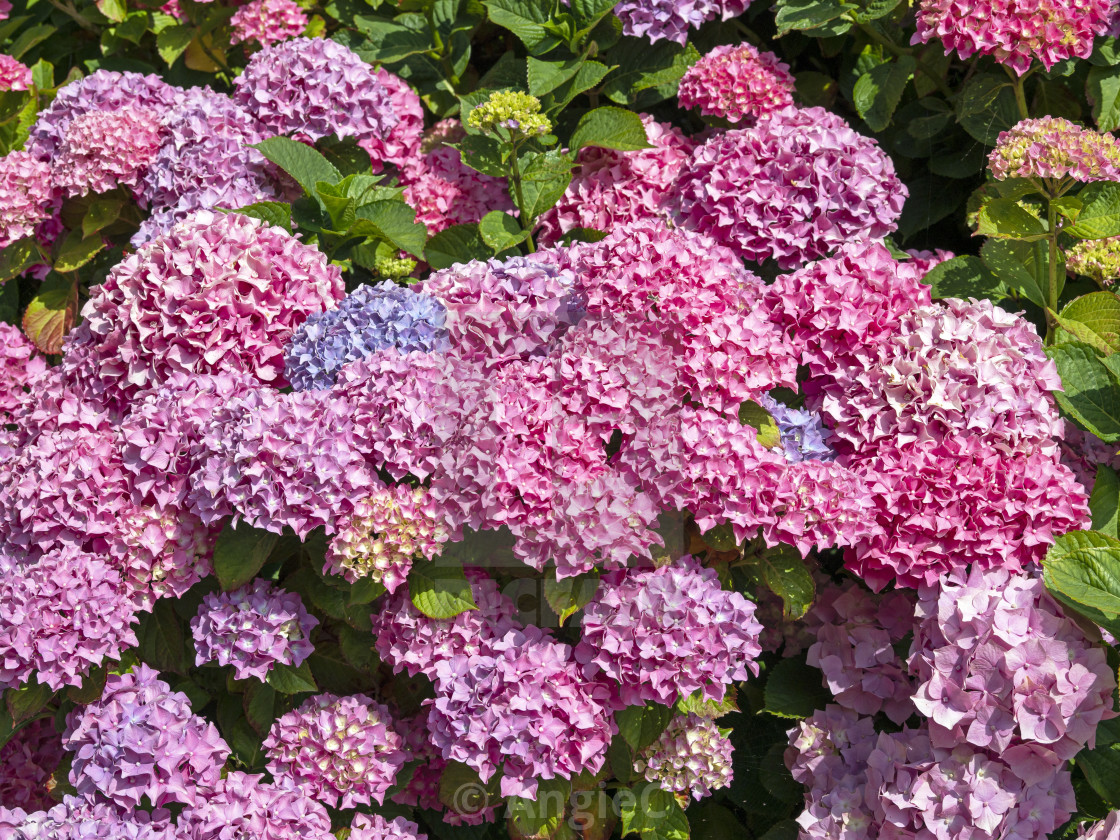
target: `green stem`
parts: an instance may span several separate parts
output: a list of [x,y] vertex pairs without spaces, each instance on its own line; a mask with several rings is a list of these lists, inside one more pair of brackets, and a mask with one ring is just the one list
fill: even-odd
[[1006,71],[1011,78],[1017,105],[1021,119],[1028,119],[1030,115],[1025,92],[1025,83],[1030,73],[1020,76],[1008,66],[1004,65]]
[[1046,344],[1050,343],[1057,325],[1054,315],[1058,310],[1058,248],[1057,213],[1052,201],[1048,201],[1048,296],[1047,300],[1048,310],[1046,314],[1047,326]]
[[90,32],[97,33],[98,29],[95,25],[83,17],[70,2],[63,3],[58,0],[47,0],[51,5],[71,18],[83,29]]
[[[897,58],[904,56],[913,56],[913,49],[901,47],[890,38],[885,36],[873,27],[863,23],[856,23],[857,27],[873,41],[881,46]],[[919,59],[915,58],[917,69],[925,75],[933,82],[940,93],[947,99],[953,98],[954,93],[938,72]]]
[[531,231],[532,220],[526,218],[522,184],[516,144],[513,145],[511,156],[511,179],[513,183],[518,207],[520,211],[520,222],[527,235],[526,241],[529,252],[533,254],[536,250]]

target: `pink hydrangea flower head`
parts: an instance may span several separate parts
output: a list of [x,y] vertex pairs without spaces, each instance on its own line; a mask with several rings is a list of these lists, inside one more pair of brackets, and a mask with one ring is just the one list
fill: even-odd
[[1072,471],[1081,485],[1088,491],[1094,487],[1097,471],[1102,464],[1120,471],[1120,446],[1104,442],[1094,434],[1078,428],[1071,422],[1065,421],[1063,438],[1059,443],[1061,454],[1061,462]]
[[1004,0],[978,2],[974,0],[921,0],[917,12],[917,30],[911,41],[915,44],[941,39],[947,54],[955,50],[964,60],[976,53],[990,55],[997,61],[1010,67],[1021,76],[1027,71],[1036,57],[1047,70],[1068,57],[1087,58],[1092,50],[1094,36],[1105,33],[1109,26],[1111,3],[1107,0],[1090,0],[1086,3],[1067,0],[1037,0],[1027,3]]
[[197,516],[178,507],[165,508],[141,504],[122,514],[119,525],[110,536],[109,552],[123,572],[139,610],[150,610],[155,599],[168,596],[179,597],[212,571],[211,557],[220,530],[220,526],[204,524]]
[[214,725],[192,713],[187,695],[173,691],[148,665],[140,664],[133,672],[109,676],[101,699],[75,710],[69,715],[63,745],[74,754],[70,778],[79,795],[90,797],[100,794],[124,808],[137,808],[145,797],[156,807],[172,802],[194,804],[199,800],[199,787],[211,788],[220,780],[222,767],[231,752]]
[[0,20],[4,20],[8,18],[13,7],[10,0],[0,0]]
[[697,148],[678,181],[677,212],[681,224],[706,233],[744,258],[758,263],[773,258],[781,269],[789,269],[822,256],[843,243],[859,237],[881,238],[894,230],[908,191],[896,176],[892,162],[875,141],[856,133],[840,118],[820,108],[801,109],[791,106],[778,110],[749,129],[733,130],[713,137]]
[[390,93],[378,80],[373,68],[342,44],[326,38],[296,38],[266,47],[251,57],[244,71],[235,81],[234,100],[255,116],[266,129],[279,134],[292,135],[312,142],[332,134],[341,138],[354,137],[360,140],[371,136],[384,137],[397,125],[398,118],[393,111]]
[[1042,179],[1057,182],[1069,179],[1082,182],[1120,180],[1120,142],[1113,135],[1084,128],[1063,118],[1047,116],[1022,120],[1009,130],[1000,133],[995,147],[989,155],[989,165],[992,175],[998,180],[1014,177]]
[[0,807],[0,835],[7,840],[111,840],[176,840],[177,836],[174,825],[170,825],[168,811],[161,809],[151,812],[135,809],[124,810],[113,803],[102,801],[92,802],[80,797],[65,795],[61,802],[46,810],[27,812],[20,808],[8,809]]
[[283,349],[295,329],[308,315],[327,309],[343,296],[341,273],[322,253],[275,227],[243,215],[201,211],[121,262],[95,291],[83,309],[83,324],[69,337],[66,352],[85,356],[81,368],[64,358],[65,369],[77,377],[91,377],[95,390],[131,396],[146,388],[157,387],[178,372],[194,375],[223,372],[248,372],[264,383],[283,384]]
[[299,666],[315,650],[309,638],[311,630],[319,624],[318,619],[308,613],[297,594],[289,592],[258,578],[245,586],[230,592],[210,593],[205,596],[197,614],[190,622],[196,646],[196,665],[215,660],[220,666],[233,665],[235,679],[257,678],[263,682],[274,665]]
[[418,825],[402,817],[397,817],[391,820],[377,814],[371,815],[357,813],[352,820],[350,834],[351,840],[427,840],[427,835],[420,833]]
[[138,643],[130,624],[135,620],[135,606],[120,573],[100,557],[67,547],[48,552],[33,563],[19,563],[0,553],[0,685],[11,687],[22,685],[36,673],[39,681],[56,691],[65,685],[80,685],[86,672],[109,659],[118,659],[122,651]]
[[578,151],[577,166],[570,184],[555,206],[540,216],[537,237],[541,244],[552,245],[560,242],[566,234],[578,229],[597,230],[608,233],[635,221],[666,216],[676,179],[689,160],[695,144],[678,129],[670,124],[657,121],[648,115],[642,115],[650,148],[633,151],[620,151],[589,147]]
[[53,164],[54,184],[70,197],[109,191],[119,185],[135,186],[142,173],[154,159],[161,143],[161,115],[157,111],[126,106],[115,111],[92,111],[79,115],[69,122],[64,131]]
[[321,693],[308,699],[298,708],[280,717],[273,725],[263,745],[269,758],[268,769],[281,784],[287,781],[330,807],[350,808],[360,804],[383,803],[386,792],[394,784],[397,774],[408,758],[403,742],[386,707],[361,694],[342,697]]
[[424,131],[424,108],[419,96],[405,80],[379,67],[375,72],[376,79],[389,93],[393,112],[398,118],[397,124],[384,136],[370,135],[359,140],[359,145],[369,153],[374,171],[380,171],[386,163],[394,165],[400,169],[421,155],[421,141]]
[[1066,269],[1072,273],[1089,278],[1102,287],[1112,287],[1120,276],[1120,236],[1099,240],[1085,240],[1079,241],[1066,251]]
[[[867,481],[864,476],[836,462],[812,459],[788,464],[773,487],[773,510],[776,521],[763,523],[762,533],[768,545],[783,543],[794,546],[806,557],[814,545],[820,548],[857,545],[876,530],[871,521],[874,507],[869,497]],[[745,537],[744,529],[736,526],[736,536]]]
[[34,382],[46,369],[46,363],[19,329],[6,323],[0,323],[0,426],[14,423],[21,408],[34,398],[31,388]]
[[923,277],[933,268],[941,263],[954,258],[955,254],[953,252],[938,248],[933,250],[911,249],[905,249],[910,258],[903,265],[911,268],[919,277]]
[[537,798],[537,779],[570,778],[584,772],[596,774],[603,766],[610,741],[617,730],[610,713],[611,691],[603,683],[584,679],[569,647],[547,638],[539,628],[530,627],[523,631],[511,631],[487,652],[456,656],[438,662],[435,669],[436,696],[429,709],[429,738],[446,759],[468,764],[485,780],[501,772],[501,795]]
[[406,592],[389,596],[372,617],[378,655],[398,673],[405,669],[411,677],[421,673],[433,678],[438,664],[456,657],[466,657],[489,653],[496,641],[506,636],[509,631],[523,628],[516,618],[517,609],[513,602],[499,591],[496,583],[481,570],[469,568],[465,571],[477,609],[463,612],[451,619],[432,619],[421,614],[413,605]]
[[1112,811],[1102,820],[1080,828],[1078,835],[1079,840],[1120,840],[1120,811]]
[[0,750],[0,806],[34,811],[47,809],[56,804],[50,793],[57,783],[53,776],[63,756],[62,741],[50,718],[41,718],[30,723],[18,730]]
[[884,711],[891,720],[901,724],[915,712],[911,699],[913,690],[904,665],[893,646],[904,639],[913,629],[914,601],[912,595],[901,590],[875,597],[853,582],[841,587],[832,586],[822,592],[805,618],[805,625],[815,640],[808,648],[807,663],[821,670],[824,682],[839,705],[868,716]]
[[238,8],[229,21],[232,28],[231,43],[256,43],[266,47],[279,42],[301,35],[308,24],[308,18],[301,8],[292,0],[253,0]]
[[177,839],[182,840],[231,840],[238,837],[252,837],[261,840],[332,840],[331,821],[326,809],[303,789],[276,783],[266,783],[263,776],[233,771],[216,783],[212,791],[192,806],[185,809],[179,817]]
[[792,104],[794,80],[787,65],[771,52],[761,51],[746,42],[738,45],[722,45],[714,48],[686,71],[679,84],[678,103],[684,109],[699,108],[701,114],[719,117],[734,123],[767,115]]
[[1068,760],[1084,747],[1093,748],[1098,722],[1116,716],[1112,708],[1116,679],[1105,659],[1104,649],[1090,641],[1079,626],[1066,617],[1038,577],[998,569],[987,571],[975,569],[969,574],[958,573],[919,591],[918,625],[910,666],[920,683],[913,702],[928,719],[932,744],[947,749],[964,742],[1000,755],[1015,745],[1026,744],[1053,751],[1058,760]]
[[353,511],[340,522],[337,533],[330,541],[326,554],[324,572],[341,575],[353,583],[366,577],[381,584],[391,593],[403,584],[415,558],[433,559],[440,554],[450,535],[449,530],[428,502],[428,491],[423,488],[412,488],[402,484],[375,490],[371,496],[356,503]]
[[756,659],[762,651],[757,641],[762,626],[754,619],[755,605],[738,593],[721,589],[715,570],[703,568],[693,557],[686,555],[671,565],[604,576],[594,599],[586,606],[583,622],[583,636],[575,654],[578,661],[600,671],[620,686],[622,703],[629,706],[654,701],[669,705],[700,690],[708,699],[723,700],[727,684],[759,674]]
[[676,715],[656,741],[640,752],[634,763],[634,770],[667,791],[696,800],[709,796],[716,790],[730,786],[732,779],[732,745],[727,735],[728,730],[721,731],[714,721],[695,714]]
[[50,166],[36,159],[30,151],[14,151],[0,158],[0,248],[5,247],[18,240],[34,234],[38,225],[50,216],[50,205],[54,196]]
[[32,86],[32,73],[30,68],[8,54],[0,54],[0,92],[9,91],[26,91]]
[[624,0],[613,10],[623,24],[623,33],[628,36],[643,37],[654,43],[665,38],[685,45],[690,28],[697,28],[706,22],[718,19],[725,20],[741,15],[750,4],[750,0]]

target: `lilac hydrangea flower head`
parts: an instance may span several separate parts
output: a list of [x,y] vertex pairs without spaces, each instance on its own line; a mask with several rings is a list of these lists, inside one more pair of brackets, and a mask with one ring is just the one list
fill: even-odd
[[249,837],[265,840],[332,840],[331,821],[326,809],[303,789],[279,784],[266,783],[263,776],[234,771],[216,783],[212,791],[197,803],[185,809],[178,819],[177,840],[230,840],[234,838]]
[[49,208],[54,196],[53,184],[49,165],[36,159],[32,153],[25,151],[14,151],[0,158],[0,248],[5,247],[18,240],[34,234],[37,226],[51,215]]
[[1084,747],[1093,748],[1098,722],[1116,716],[1112,708],[1116,680],[1101,648],[1091,642],[1046,591],[1041,578],[1000,570],[974,570],[966,577],[962,572],[919,590],[918,628],[910,667],[920,681],[913,703],[928,718],[933,746],[949,748],[963,742],[1000,754],[1018,744],[1036,745],[1054,753],[1059,760],[1068,760]]
[[204,597],[198,613],[191,621],[192,634],[196,644],[196,665],[215,660],[222,666],[233,665],[235,679],[256,678],[263,681],[276,663],[297,667],[315,650],[309,638],[312,629],[319,624],[318,619],[308,613],[297,594],[289,592],[258,578],[251,583],[231,592],[209,593]]
[[1057,183],[1069,178],[1082,182],[1120,180],[1120,142],[1113,135],[1084,128],[1063,118],[1046,116],[1039,118],[1022,120],[1009,130],[1000,133],[995,147],[989,155],[989,166],[993,176],[998,180],[1014,177],[1046,180]]
[[126,810],[105,801],[91,802],[83,798],[66,795],[59,804],[55,804],[47,810],[27,813],[20,808],[9,810],[0,806],[0,836],[8,840],[176,840],[175,827],[169,823],[167,811],[162,809],[152,812],[136,809]]
[[690,29],[712,20],[728,20],[743,13],[750,4],[750,0],[624,0],[613,10],[623,24],[623,34],[636,37],[644,37],[653,43],[666,38],[684,46]]
[[351,840],[427,840],[427,835],[420,833],[418,825],[402,817],[398,817],[389,820],[378,814],[369,815],[357,813],[352,820],[350,834]]
[[1064,421],[1063,437],[1059,444],[1062,463],[1072,471],[1081,485],[1088,491],[1094,487],[1097,471],[1102,464],[1120,471],[1120,445],[1107,443],[1088,431],[1080,429],[1071,422]]
[[761,117],[792,104],[794,81],[787,65],[771,52],[761,51],[746,42],[738,45],[722,45],[713,49],[687,70],[679,82],[678,101],[681,108],[688,109],[698,107],[701,114],[724,118],[735,124],[745,119]]
[[698,800],[711,795],[714,791],[729,786],[732,780],[732,745],[728,737],[729,730],[721,730],[713,720],[692,713],[674,717],[659,738],[639,753],[634,762],[634,771],[642,775],[648,781],[657,783],[661,788],[686,799]]
[[423,487],[413,488],[402,484],[376,490],[371,496],[358,502],[353,511],[343,519],[327,548],[324,572],[341,575],[351,582],[367,578],[382,584],[390,594],[404,583],[415,557],[431,560],[440,554],[450,535],[449,530],[428,501],[428,491]]
[[511,631],[484,653],[457,656],[438,662],[435,669],[436,696],[429,709],[429,738],[446,759],[462,762],[476,770],[484,781],[501,772],[501,795],[536,799],[538,779],[571,778],[585,772],[595,775],[603,766],[610,741],[617,730],[610,713],[611,691],[602,682],[584,679],[569,647],[547,638],[539,628],[530,627],[523,631]]
[[244,71],[235,81],[234,100],[255,116],[264,127],[276,133],[314,141],[333,134],[341,138],[354,137],[360,140],[372,136],[385,137],[397,123],[389,92],[378,80],[373,68],[345,46],[327,38],[297,38],[266,47],[251,57]]
[[145,796],[156,808],[170,802],[193,804],[199,800],[199,787],[210,788],[220,780],[222,767],[231,752],[214,725],[192,713],[187,696],[171,690],[153,669],[141,663],[133,672],[109,676],[101,699],[70,713],[64,738],[65,748],[74,754],[70,778],[78,793],[89,798],[99,793],[125,808],[138,808]]
[[832,460],[837,456],[827,442],[832,433],[823,425],[822,417],[817,413],[803,409],[790,408],[767,394],[761,394],[758,399],[759,404],[771,415],[778,427],[782,450],[788,462],[795,463],[807,460]]
[[164,112],[178,101],[184,93],[181,89],[169,85],[155,74],[143,75],[138,73],[98,70],[83,78],[62,86],[49,106],[39,113],[36,123],[32,126],[26,148],[39,159],[46,161],[52,159],[62,142],[67,127],[72,120],[91,111],[113,111],[128,107]]
[[95,291],[82,311],[84,322],[68,339],[67,356],[84,348],[92,355],[79,366],[63,359],[67,371],[79,377],[92,377],[96,390],[131,396],[144,388],[157,387],[178,372],[195,375],[243,370],[265,383],[283,383],[283,349],[295,329],[310,315],[327,309],[343,296],[341,273],[322,253],[280,229],[243,215],[201,211],[121,262]]
[[540,217],[537,237],[541,244],[554,245],[570,232],[580,228],[610,232],[634,222],[666,216],[673,196],[673,186],[682,169],[688,162],[695,144],[676,127],[643,114],[642,118],[650,148],[631,151],[621,151],[590,147],[579,150],[578,163],[571,182],[558,202]]
[[151,505],[139,505],[122,515],[119,526],[111,535],[109,552],[124,570],[126,580],[139,609],[150,610],[156,599],[169,596],[179,597],[212,571],[211,556],[221,527],[206,525],[196,516],[178,507],[163,508]]
[[397,774],[408,758],[403,742],[386,707],[361,694],[342,697],[321,693],[308,699],[298,708],[280,717],[273,725],[263,745],[269,758],[268,769],[281,784],[290,779],[292,784],[330,807],[350,808],[360,804],[383,803],[386,792],[394,784]]
[[576,650],[576,659],[586,665],[593,665],[620,686],[622,703],[635,706],[650,700],[671,706],[679,699],[700,691],[709,699],[723,700],[727,684],[758,673],[757,656],[762,652],[757,640],[762,627],[754,618],[755,605],[736,592],[722,590],[715,571],[704,568],[688,554],[671,565],[604,576],[597,594],[585,609],[582,640]]
[[1111,811],[1106,818],[1090,825],[1081,827],[1078,834],[1079,840],[1120,840],[1120,811]]
[[50,795],[56,783],[53,776],[63,756],[63,748],[60,735],[55,729],[53,719],[43,718],[31,722],[16,732],[0,750],[0,806],[7,808],[19,808],[32,811],[51,808],[56,802]]
[[335,308],[311,315],[294,333],[285,351],[285,376],[296,390],[324,389],[332,386],[340,369],[347,364],[389,347],[397,347],[402,353],[419,352],[445,352],[449,347],[445,307],[432,294],[401,287],[390,281],[384,281],[376,285],[362,285],[348,295]]
[[677,213],[682,224],[705,233],[736,251],[741,257],[760,263],[772,258],[784,270],[823,256],[835,247],[856,237],[881,238],[894,230],[908,191],[896,176],[893,164],[876,142],[853,131],[844,120],[820,108],[801,109],[791,106],[776,111],[752,128],[718,134],[696,149],[691,164],[683,169],[678,184]]
[[0,92],[11,91],[25,91],[29,89],[32,83],[32,73],[30,68],[8,54],[0,54]]
[[85,673],[108,659],[118,659],[122,651],[138,643],[130,624],[135,620],[135,606],[119,571],[99,556],[86,554],[72,547],[63,547],[44,554],[35,563],[20,563],[0,552],[0,686],[13,687],[25,683],[36,673],[39,682],[57,690],[66,685],[80,685]]
[[1107,239],[1078,241],[1066,251],[1066,269],[1072,273],[1089,278],[1102,287],[1112,287],[1120,277],[1120,237],[1111,237]]
[[943,43],[946,55],[955,50],[964,60],[976,53],[991,56],[1021,76],[1029,70],[1036,57],[1047,70],[1059,62],[1072,57],[1087,58],[1092,50],[1094,36],[1105,33],[1109,26],[1111,6],[1110,0],[1090,0],[1083,2],[1068,0],[1036,0],[1027,4],[1010,0],[921,0],[917,10],[917,30],[912,39],[914,44],[940,39]]
[[308,18],[301,8],[292,0],[253,0],[239,7],[230,19],[229,23],[232,28],[231,43],[254,42],[263,46],[268,46],[302,34],[308,23]]
[[6,323],[0,323],[0,427],[15,422],[18,411],[33,398],[28,388],[46,369],[45,359],[36,352],[34,347],[19,329]]
[[380,171],[388,163],[402,169],[407,162],[421,156],[421,141],[424,131],[424,108],[419,96],[405,80],[379,67],[375,72],[376,78],[389,93],[393,112],[399,121],[384,137],[371,135],[359,140],[359,144],[370,156],[374,172]]
[[160,112],[153,110],[126,106],[115,111],[91,111],[77,116],[68,123],[63,133],[53,164],[53,182],[69,196],[105,192],[119,185],[135,186],[142,173],[153,160],[160,146],[162,129]]

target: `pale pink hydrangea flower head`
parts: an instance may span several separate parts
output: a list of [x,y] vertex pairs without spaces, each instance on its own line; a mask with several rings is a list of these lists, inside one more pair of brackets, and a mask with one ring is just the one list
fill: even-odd
[[91,111],[76,117],[66,126],[53,163],[54,184],[70,197],[109,191],[119,185],[135,187],[140,176],[154,158],[160,146],[162,129],[160,112],[148,109],[127,107],[112,111]]
[[989,157],[989,166],[994,177],[998,180],[1014,177],[1061,182],[1067,179],[1082,182],[1120,180],[1120,142],[1111,134],[1092,131],[1060,117],[1045,116],[1021,121],[1007,131],[1001,132]]
[[233,770],[224,778],[220,779],[200,802],[184,810],[178,819],[176,840],[230,840],[242,837],[251,837],[255,840],[334,840],[330,818],[325,808],[303,789],[280,783],[266,783],[264,775],[253,775]]
[[717,19],[726,20],[741,15],[750,4],[750,0],[624,0],[613,10],[623,25],[623,33],[628,36],[643,37],[654,43],[665,38],[684,45],[691,29],[700,27],[703,23]]
[[1079,840],[1120,840],[1120,811],[1111,811],[1106,818],[1098,822],[1082,826],[1078,833]]
[[36,351],[31,343],[17,327],[0,322],[0,427],[16,422],[17,413],[35,397],[31,390],[36,379],[46,371],[46,361]]
[[733,747],[728,737],[729,730],[721,730],[713,720],[691,713],[674,717],[657,740],[640,752],[634,763],[634,771],[644,776],[648,781],[657,783],[662,789],[683,797],[698,800],[730,785],[733,777],[732,758]]
[[308,18],[301,8],[292,0],[252,0],[237,9],[229,22],[233,30],[231,42],[235,44],[245,42],[267,46],[301,35],[307,25]]
[[1111,237],[1107,239],[1078,241],[1066,251],[1066,267],[1069,272],[1089,278],[1102,287],[1112,287],[1120,277],[1120,237]]
[[688,69],[679,83],[678,102],[683,109],[699,108],[701,114],[723,118],[732,123],[763,116],[792,104],[794,80],[787,65],[771,52],[759,50],[747,42],[737,45],[724,45],[716,47]]
[[397,817],[390,820],[378,814],[369,815],[358,813],[353,818],[349,837],[353,840],[427,840],[427,835],[420,833],[417,824],[402,817]]
[[38,225],[50,216],[50,207],[54,194],[50,165],[36,159],[32,153],[27,151],[14,151],[0,159],[0,249],[18,240],[33,235]]
[[32,73],[30,68],[8,54],[0,54],[0,92],[9,91],[26,91],[32,86]]

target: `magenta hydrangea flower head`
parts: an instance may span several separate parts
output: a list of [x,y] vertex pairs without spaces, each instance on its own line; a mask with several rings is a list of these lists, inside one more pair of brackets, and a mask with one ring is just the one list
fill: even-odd
[[955,50],[964,60],[976,53],[988,55],[1011,68],[1020,76],[1027,72],[1036,57],[1047,70],[1068,57],[1087,58],[1092,50],[1094,37],[1105,33],[1109,26],[1111,3],[1107,0],[1089,0],[1082,2],[1067,0],[1033,0],[1029,3],[1013,0],[921,0],[917,10],[917,30],[911,41],[915,44],[940,39],[947,54]]
[[0,20],[4,20],[8,18],[12,9],[12,3],[8,0],[0,0]]
[[112,803],[102,801],[92,802],[80,797],[65,795],[59,804],[50,803],[49,810],[26,812],[20,808],[9,809],[0,807],[0,836],[8,840],[105,840],[176,840],[177,836],[174,826],[170,824],[167,811],[161,809],[151,813],[136,809],[124,810]]
[[195,804],[202,795],[198,788],[212,788],[220,779],[222,767],[231,752],[214,725],[192,713],[187,695],[172,690],[153,669],[142,663],[129,673],[108,676],[102,698],[69,714],[63,745],[73,754],[70,779],[80,796],[104,795],[123,808],[137,808],[145,797],[156,807],[172,802]]
[[755,605],[736,592],[722,590],[715,570],[703,568],[698,561],[687,554],[670,565],[658,568],[611,573],[603,578],[598,593],[585,609],[582,639],[576,650],[577,661],[601,671],[620,686],[622,703],[635,706],[650,700],[672,706],[677,700],[701,691],[708,699],[723,700],[727,684],[759,674],[756,659],[762,651],[757,641],[762,626],[754,619]]
[[0,323],[0,426],[15,423],[17,414],[34,396],[31,391],[34,382],[46,369],[46,363],[19,329],[6,323]]
[[659,738],[639,753],[634,762],[634,771],[642,775],[645,779],[682,798],[698,800],[730,785],[732,780],[732,745],[728,737],[729,730],[721,730],[713,720],[692,713],[674,717]]
[[244,836],[263,840],[332,840],[331,821],[326,809],[303,789],[276,783],[265,783],[263,775],[253,775],[238,771],[233,771],[216,783],[210,792],[198,802],[186,808],[179,817],[176,837],[180,840],[233,840]]
[[902,590],[875,597],[852,581],[843,587],[831,586],[822,592],[805,618],[805,624],[814,640],[807,653],[808,664],[821,670],[824,682],[839,705],[869,716],[883,711],[895,723],[902,723],[915,712],[911,699],[913,689],[904,664],[893,647],[912,632],[914,621],[914,597]]
[[[73,376],[91,378],[94,390],[131,397],[145,388],[158,387],[176,373],[199,374],[243,371],[266,383],[283,384],[283,350],[294,331],[309,315],[329,308],[344,295],[341,273],[322,253],[280,229],[243,215],[201,211],[121,262],[95,291],[83,310],[83,324],[69,336],[64,366]],[[68,361],[72,352],[82,363]]]
[[406,81],[382,68],[375,70],[375,77],[389,93],[393,112],[398,118],[397,124],[384,136],[370,135],[359,140],[359,144],[370,156],[374,172],[381,171],[385,164],[391,164],[400,169],[421,154],[421,142],[424,131],[424,108],[419,96]]
[[36,673],[39,681],[57,691],[65,685],[80,685],[84,674],[108,659],[118,659],[122,651],[138,643],[131,625],[135,618],[135,606],[120,573],[101,557],[87,554],[72,547],[61,547],[43,555],[35,563],[21,563],[0,552],[0,686],[13,687],[25,683]]
[[229,21],[232,28],[231,43],[254,42],[263,46],[267,46],[301,35],[308,24],[308,18],[301,8],[292,0],[252,0],[244,5],[239,7]]
[[609,233],[632,222],[666,216],[676,179],[689,160],[695,144],[677,128],[668,123],[658,122],[648,115],[642,115],[650,148],[626,152],[590,147],[580,150],[572,181],[555,206],[544,213],[539,220],[538,239],[544,245],[557,244],[568,232],[583,228]]
[[39,113],[36,123],[32,126],[26,148],[40,160],[50,161],[57,152],[70,122],[80,116],[93,111],[113,111],[128,107],[163,112],[179,101],[184,92],[179,88],[169,85],[155,74],[99,70],[60,88],[51,104]]
[[499,591],[497,583],[479,569],[467,568],[465,572],[477,608],[463,612],[451,619],[433,619],[425,616],[415,609],[406,591],[386,598],[372,617],[377,654],[398,673],[405,669],[411,677],[421,673],[433,678],[438,664],[456,657],[467,657],[488,653],[496,642],[512,630],[522,630],[522,624],[516,619],[517,609],[513,602]]
[[654,43],[664,38],[685,45],[690,28],[697,28],[704,23],[716,19],[727,20],[743,13],[750,4],[750,0],[624,0],[613,10],[623,24],[623,33],[628,36],[643,37]]
[[32,83],[32,73],[30,68],[8,54],[0,54],[0,92],[11,91],[25,91],[29,89]]
[[427,835],[420,833],[418,825],[402,817],[398,817],[389,820],[378,814],[369,815],[357,813],[352,820],[350,834],[351,840],[427,840]]
[[440,555],[451,533],[428,500],[428,491],[423,487],[413,488],[403,484],[375,490],[370,496],[357,502],[352,513],[342,518],[326,552],[324,573],[341,575],[353,583],[365,577],[382,584],[390,594],[404,583],[415,557],[431,560]]
[[25,151],[14,151],[0,158],[0,249],[18,240],[33,235],[38,225],[50,216],[50,207],[54,194],[49,165],[36,159],[32,153]]
[[1039,118],[1022,120],[1009,130],[1000,133],[995,147],[989,155],[989,165],[992,175],[998,180],[1014,177],[1044,180],[1056,184],[1069,180],[1081,182],[1120,180],[1120,143],[1113,135],[1087,129],[1063,118],[1046,116]]
[[31,722],[16,732],[0,750],[0,807],[30,810],[46,810],[56,804],[50,794],[56,783],[53,776],[63,756],[63,748],[60,735],[55,729],[53,719],[43,718]]
[[1054,753],[1058,760],[1068,760],[1084,747],[1093,748],[1098,722],[1116,716],[1112,706],[1116,679],[1101,647],[1092,643],[1047,592],[1041,578],[999,569],[984,571],[975,568],[970,574],[957,573],[919,591],[918,624],[910,666],[920,682],[913,700],[919,711],[928,718],[933,746],[949,748],[964,742],[999,754],[1018,744],[1036,745]]
[[394,783],[398,772],[408,759],[401,736],[396,730],[388,708],[361,694],[342,697],[330,694],[320,694],[308,699],[298,708],[280,717],[273,725],[263,745],[269,758],[268,769],[281,785],[288,781],[330,807],[350,808],[360,804],[383,803],[386,792]]
[[789,269],[822,256],[843,243],[856,238],[882,238],[894,230],[908,191],[896,176],[893,164],[876,142],[853,131],[844,120],[821,108],[801,109],[791,106],[778,110],[749,129],[734,130],[714,136],[695,150],[691,163],[683,169],[677,185],[677,214],[682,224],[708,234],[743,257],[758,263],[773,258],[781,269]]
[[160,147],[162,130],[160,111],[127,106],[115,111],[91,111],[77,116],[65,126],[53,163],[54,184],[70,197],[109,191],[119,185],[135,186],[140,176],[152,161]]
[[1120,237],[1112,237],[1100,240],[1085,240],[1079,241],[1066,251],[1066,268],[1071,273],[1090,278],[1102,287],[1112,287],[1120,277]]
[[713,49],[687,70],[679,82],[678,103],[684,109],[699,108],[701,114],[723,118],[732,123],[764,116],[793,104],[794,79],[787,65],[771,52],[761,51],[746,42],[738,45],[722,45]]
[[235,81],[234,100],[257,118],[264,127],[273,132],[313,141],[333,134],[341,138],[354,137],[360,140],[371,136],[384,137],[397,125],[398,118],[393,111],[390,93],[379,81],[372,67],[343,45],[327,38],[297,38],[266,47],[251,57],[244,71]]
[[263,682],[274,665],[299,666],[315,649],[309,638],[312,629],[319,624],[318,619],[308,613],[297,594],[283,590],[260,578],[232,592],[210,593],[205,596],[197,614],[191,621],[192,634],[196,644],[196,665],[215,660],[220,666],[233,665],[235,679],[257,678]]
[[569,646],[550,640],[539,628],[530,627],[523,631],[511,631],[487,652],[456,656],[439,662],[435,669],[436,696],[429,709],[429,738],[446,759],[462,762],[476,770],[484,781],[501,772],[501,795],[536,799],[538,779],[570,778],[584,772],[595,775],[603,766],[610,741],[617,730],[611,716],[611,690],[600,682],[583,678]]

